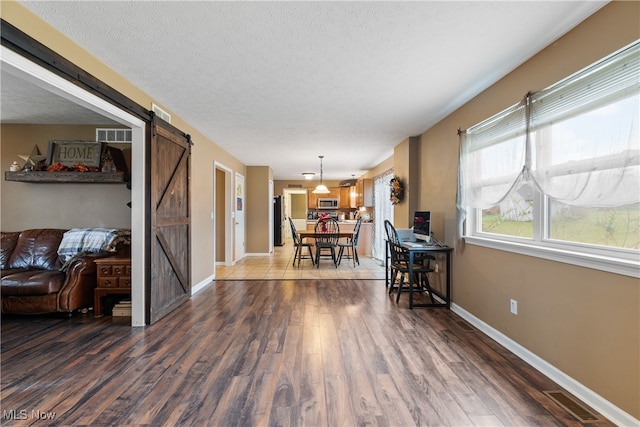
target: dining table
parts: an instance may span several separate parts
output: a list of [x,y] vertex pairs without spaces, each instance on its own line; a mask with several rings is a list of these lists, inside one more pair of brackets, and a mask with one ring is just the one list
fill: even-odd
[[[322,232],[317,232],[313,230],[300,230],[302,231],[298,231],[298,235],[299,235],[301,239],[308,238],[314,238],[318,235],[327,234]],[[342,231],[338,232],[339,238],[351,238],[352,240],[354,233],[353,229],[352,231]]]
[[[319,235],[326,234],[322,232],[311,230],[299,230],[297,232],[299,236],[301,241],[305,238],[314,238]],[[349,239],[353,239],[354,231],[341,231],[337,232],[339,239],[345,238]],[[298,262],[300,262],[301,252],[299,249],[298,254]]]

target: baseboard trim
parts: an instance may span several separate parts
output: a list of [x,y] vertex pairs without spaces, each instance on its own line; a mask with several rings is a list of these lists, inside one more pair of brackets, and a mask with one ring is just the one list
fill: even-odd
[[213,279],[215,278],[215,274],[213,274],[197,284],[193,286],[191,290],[191,294],[192,296],[203,289],[208,285],[212,283]]
[[453,302],[450,309],[483,333],[510,351],[537,370],[552,380],[614,423],[619,426],[640,426],[640,421],[631,415],[616,406],[563,372],[500,332],[476,317]]

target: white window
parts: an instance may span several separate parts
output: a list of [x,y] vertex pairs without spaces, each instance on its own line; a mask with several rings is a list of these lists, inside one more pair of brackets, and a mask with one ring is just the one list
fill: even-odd
[[640,41],[542,91],[528,94],[520,103],[489,119],[461,133],[461,147],[459,193],[460,220],[466,220],[465,237],[469,242],[633,276],[640,277],[640,137],[639,129],[640,105]]

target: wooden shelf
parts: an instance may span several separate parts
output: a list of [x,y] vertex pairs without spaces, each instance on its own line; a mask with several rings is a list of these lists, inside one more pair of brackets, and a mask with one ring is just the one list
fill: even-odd
[[38,183],[125,183],[125,172],[74,172],[70,171],[62,172],[34,171],[30,172],[17,172],[5,171],[5,181],[12,181]]

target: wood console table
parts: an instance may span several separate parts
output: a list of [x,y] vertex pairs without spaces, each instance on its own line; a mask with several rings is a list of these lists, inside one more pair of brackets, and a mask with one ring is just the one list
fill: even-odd
[[94,292],[94,316],[102,316],[102,304],[101,300],[105,295],[114,294],[124,294],[131,295],[131,259],[128,257],[114,256],[112,257],[102,258],[95,260],[97,267],[97,286]]

